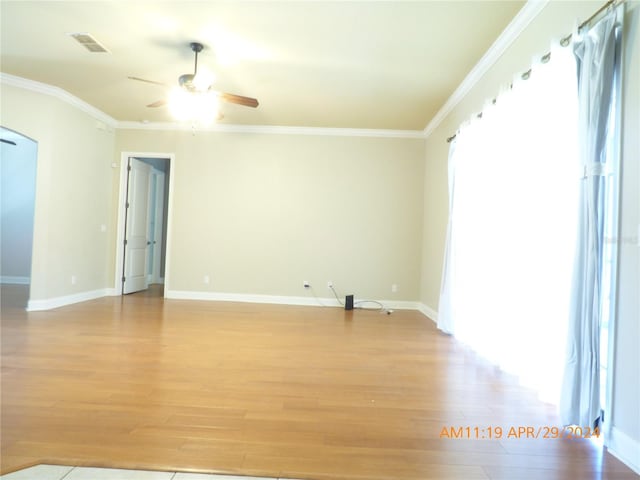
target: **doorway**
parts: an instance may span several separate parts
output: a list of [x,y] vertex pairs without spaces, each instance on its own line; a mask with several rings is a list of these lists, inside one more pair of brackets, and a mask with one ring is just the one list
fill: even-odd
[[120,295],[149,290],[149,285],[155,285],[152,292],[163,292],[163,287],[167,279],[167,256],[169,240],[172,180],[171,170],[173,154],[138,153],[122,153],[121,158],[120,190],[118,214],[115,279],[115,294]]
[[0,126],[0,243],[1,247],[0,270],[0,281],[4,295],[9,293],[18,297],[26,309],[31,281],[33,236],[34,228],[37,155],[37,142],[19,133]]
[[164,276],[165,268],[167,223],[169,182],[169,160],[165,158],[137,158],[142,162],[151,166],[149,178],[148,223],[149,248],[147,259],[147,280],[149,284],[164,284]]

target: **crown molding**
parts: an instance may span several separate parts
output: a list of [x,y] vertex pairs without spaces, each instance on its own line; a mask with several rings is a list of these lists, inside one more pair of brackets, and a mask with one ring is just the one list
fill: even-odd
[[431,134],[469,92],[483,76],[495,63],[520,35],[530,23],[546,7],[550,0],[529,0],[518,13],[457,88],[424,129],[424,137],[428,138]]
[[174,122],[148,122],[118,121],[101,111],[64,90],[58,87],[0,72],[0,82],[9,85],[53,96],[74,106],[114,128],[123,129],[174,131],[203,131],[225,133],[243,133],[328,136],[401,138],[425,139],[429,136],[518,37],[530,23],[546,6],[550,0],[528,0],[527,2],[457,88],[428,124],[423,131],[413,130],[364,129],[348,128],[301,127],[285,126],[249,125],[215,125],[207,128],[193,127],[187,124]]
[[66,91],[58,87],[12,75],[0,72],[0,83],[11,86],[51,96],[60,100],[74,107],[113,128],[117,126],[117,120]]
[[397,130],[375,129],[300,127],[257,125],[225,125],[217,124],[207,128],[193,127],[189,123],[166,122],[148,122],[118,121],[110,116],[66,91],[58,87],[12,75],[0,72],[0,83],[51,96],[79,109],[112,128],[121,129],[174,131],[200,131],[224,133],[241,133],[327,136],[358,137],[407,138],[425,139],[425,133],[420,130]]
[[122,121],[117,124],[117,129],[140,130],[185,131],[196,131],[226,133],[277,134],[290,135],[327,136],[362,137],[407,138],[425,139],[424,132],[419,130],[398,130],[342,128],[307,127],[258,125],[235,125],[216,124],[209,127],[194,127],[188,123],[166,122],[142,122]]

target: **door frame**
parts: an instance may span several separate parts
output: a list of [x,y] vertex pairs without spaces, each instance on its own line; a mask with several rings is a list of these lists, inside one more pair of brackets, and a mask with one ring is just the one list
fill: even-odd
[[170,287],[170,264],[172,221],[173,199],[175,154],[171,153],[145,152],[121,152],[120,159],[120,170],[116,238],[115,265],[115,273],[113,281],[114,289],[114,295],[118,296],[122,295],[122,285],[124,250],[124,242],[126,211],[126,206],[128,162],[130,157],[141,158],[157,158],[168,159],[169,163],[169,187],[167,217],[167,234],[165,256],[165,274],[164,278],[165,292],[165,296]]

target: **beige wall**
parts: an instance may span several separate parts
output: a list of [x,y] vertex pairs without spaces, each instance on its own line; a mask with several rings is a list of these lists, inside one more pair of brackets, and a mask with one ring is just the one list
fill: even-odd
[[[2,124],[39,142],[31,301],[43,301],[112,288],[114,283],[119,168],[110,168],[123,151],[174,153],[174,190],[168,289],[179,291],[310,297],[310,293],[302,288],[302,280],[310,281],[318,297],[332,297],[325,284],[331,279],[340,294],[353,293],[362,298],[415,302],[419,295],[423,192],[423,139],[223,133],[120,130],[115,134],[89,115],[54,96],[2,84]],[[204,274],[211,277],[210,285],[203,282]],[[397,292],[390,291],[393,283],[399,287]]]
[[[101,224],[108,227],[111,205],[111,184],[106,179],[111,177],[110,166],[113,156],[114,133],[98,129],[96,120],[69,104],[51,96],[3,84],[2,88],[1,117],[2,125],[38,141],[38,151],[32,269],[31,300],[43,300],[106,288],[108,274],[107,257],[110,231],[101,232]],[[76,284],[71,284],[71,276],[76,276]]]
[[[635,458],[635,467],[640,474],[640,268],[640,52],[640,1],[627,2],[627,13],[625,17],[625,71],[623,77],[623,127],[622,170],[620,218],[618,293],[618,309],[615,328],[615,353],[613,367],[612,425],[617,430],[636,442]],[[634,459],[626,457],[627,462]]]
[[[301,283],[308,279],[318,297],[332,297],[326,283],[331,280],[340,294],[355,293],[357,298],[415,301],[418,297],[421,245],[423,154],[423,139],[415,139],[202,132],[176,132],[141,130],[118,130],[116,156],[123,152],[161,152],[174,154],[172,204],[168,258],[168,289],[175,291],[230,293],[287,296],[308,296]],[[398,293],[391,293],[391,284],[398,284]],[[204,275],[209,275],[212,283],[204,284]],[[117,185],[112,197],[117,199]]]
[[[640,149],[640,35],[639,31],[640,5],[639,1],[626,1],[626,69],[623,78],[624,88],[623,165],[618,316],[616,320],[615,361],[611,373],[613,377],[613,396],[610,410],[616,453],[623,456],[627,452],[626,461],[635,460],[629,456],[633,447],[636,455],[640,444],[640,354],[637,343],[640,338],[640,318],[639,281],[640,263],[637,239],[640,214],[638,153]],[[445,139],[454,133],[462,122],[481,110],[485,101],[494,97],[503,85],[508,85],[513,74],[527,70],[533,56],[546,53],[550,41],[572,31],[575,22],[588,18],[602,2],[554,2],[549,3],[496,63],[425,141],[425,197],[421,285],[420,300],[431,309],[437,312],[447,218],[447,168],[448,146]],[[635,467],[639,468],[637,457]]]

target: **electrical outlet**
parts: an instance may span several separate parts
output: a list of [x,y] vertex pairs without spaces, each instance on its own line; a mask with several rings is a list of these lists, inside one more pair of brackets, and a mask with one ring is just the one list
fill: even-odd
[[74,285],[77,283],[77,279],[76,275],[72,275],[71,278],[71,284]]
[[304,280],[303,283],[303,287],[306,288],[310,288],[310,285],[308,281]]
[[328,281],[327,283],[327,287],[330,289],[334,288],[333,287],[333,283],[332,281]]

